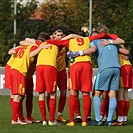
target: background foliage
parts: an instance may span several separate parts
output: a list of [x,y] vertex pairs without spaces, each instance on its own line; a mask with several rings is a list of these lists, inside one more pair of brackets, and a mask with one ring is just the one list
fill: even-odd
[[[13,12],[14,7],[13,0],[1,0],[0,5],[0,61],[0,66],[4,66],[9,58],[9,56],[7,53],[10,48],[13,47],[14,43],[18,44],[19,41],[22,40],[26,37],[31,37],[36,38],[38,34],[42,31],[49,32],[47,33],[52,34],[52,31],[53,27],[59,25],[63,27],[66,34],[73,33],[77,33],[83,26],[88,27],[89,23],[89,0],[57,0],[50,0],[50,2],[44,3],[43,3],[39,6],[37,6],[37,4],[36,0],[27,1],[27,4],[17,3],[17,14],[18,15],[14,16],[14,10]],[[125,43],[126,48],[130,49],[131,55],[131,61],[133,64],[133,16],[133,1],[131,0],[126,1],[116,0],[102,0],[102,2],[98,0],[93,0],[92,21],[93,29],[95,29],[98,25],[102,24],[106,24],[110,31],[110,33],[114,33],[118,34],[120,38],[124,39],[126,41],[126,45]],[[31,17],[36,12],[34,11],[42,12],[41,19],[37,20],[38,19],[31,19]],[[13,30],[13,25],[14,17],[16,18],[17,22],[17,33],[14,37]],[[92,65],[95,66],[95,60]],[[23,1],[25,0],[20,0]]]

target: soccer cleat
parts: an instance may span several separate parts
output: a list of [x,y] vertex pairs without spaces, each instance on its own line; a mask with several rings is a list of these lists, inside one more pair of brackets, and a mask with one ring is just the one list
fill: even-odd
[[34,123],[40,123],[40,120],[35,120],[35,119],[31,117],[32,118],[26,118],[26,122],[29,124]]
[[19,118],[18,122],[23,125],[28,124],[26,121],[27,120],[20,120]]
[[47,121],[43,121],[43,124],[41,125],[46,126],[47,125]]
[[58,122],[66,122],[66,121],[63,117],[61,113],[56,119]]
[[22,124],[20,122],[12,120],[11,123],[11,124],[15,125]]
[[49,125],[51,126],[58,125],[57,121],[56,120],[53,122],[49,121],[48,124]]
[[96,120],[92,122],[91,121],[90,126],[103,126],[103,125],[101,121],[96,121]]
[[121,122],[115,121],[117,122],[113,122],[112,125],[113,126],[123,126],[123,122]]
[[112,126],[112,122],[110,121],[106,121],[104,124],[104,126]]
[[87,118],[87,122],[89,125],[92,121],[92,119],[91,118]]
[[126,126],[127,124],[125,120],[123,123],[123,126]]
[[74,126],[74,122],[68,122],[70,123],[66,124],[66,126]]
[[86,122],[82,122],[82,126],[87,126],[87,123]]
[[82,121],[82,119],[80,118],[75,118],[74,121],[76,123],[81,123]]

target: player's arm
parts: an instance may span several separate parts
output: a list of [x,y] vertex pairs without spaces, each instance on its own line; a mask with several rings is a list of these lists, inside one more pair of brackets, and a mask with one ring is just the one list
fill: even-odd
[[33,43],[36,43],[36,40],[33,38],[25,38],[25,41]]
[[122,47],[120,48],[119,49],[119,53],[123,54],[123,57],[121,57],[125,60],[128,60],[130,56],[130,51],[129,50]]
[[12,55],[10,54],[16,54],[18,52],[19,48],[19,46],[15,47],[14,47],[9,50],[8,53],[8,54]]
[[94,36],[89,36],[90,42],[94,40],[101,39],[111,38],[112,37],[108,34],[104,32],[103,32],[99,34]]
[[66,40],[76,38],[81,38],[82,36],[75,34],[70,34],[66,36],[61,39],[62,40]]
[[67,57],[76,57],[86,55],[92,54],[92,53],[96,52],[97,48],[94,44],[92,47],[87,49],[73,52],[68,51],[70,52],[67,52]]
[[50,39],[45,41],[48,43],[51,44],[58,46],[67,47],[69,47],[69,41],[71,40],[61,40],[63,41],[59,40]]
[[109,36],[113,39],[108,40],[104,39],[103,40],[100,44],[101,46],[105,46],[109,44],[117,44],[115,45],[125,44],[125,41],[117,36],[116,34],[110,34]]
[[45,49],[50,47],[52,45],[50,44],[44,44],[40,46],[34,50],[30,52],[30,57],[33,57],[37,55],[41,50],[45,48]]

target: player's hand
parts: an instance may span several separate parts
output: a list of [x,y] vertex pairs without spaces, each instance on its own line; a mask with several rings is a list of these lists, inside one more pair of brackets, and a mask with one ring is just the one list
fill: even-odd
[[122,58],[124,60],[129,60],[129,56],[125,55],[123,55]]
[[45,49],[49,48],[52,44],[45,44],[41,46],[41,47]]
[[80,53],[78,52],[69,52],[71,51],[67,52],[67,57],[75,57],[80,56]]
[[100,46],[104,46],[103,47],[110,44],[110,41],[105,39],[102,39],[102,42],[100,42]]

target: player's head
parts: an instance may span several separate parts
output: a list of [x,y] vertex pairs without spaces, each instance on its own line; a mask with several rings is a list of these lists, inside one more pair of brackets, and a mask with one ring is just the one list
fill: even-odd
[[54,26],[52,38],[56,40],[57,40],[61,39],[64,35],[63,30],[63,28],[59,26],[55,27]]
[[76,33],[79,35],[85,37],[86,35],[86,33],[82,30],[80,30]]
[[37,41],[38,40],[39,40],[43,42],[44,42],[48,39],[50,39],[50,35],[48,33],[42,32],[38,35]]
[[97,29],[97,30],[99,33],[106,32],[104,33],[109,33],[109,29],[105,26],[107,25],[100,25]]
[[99,34],[99,32],[97,31],[92,31],[90,35],[90,36],[94,36]]

